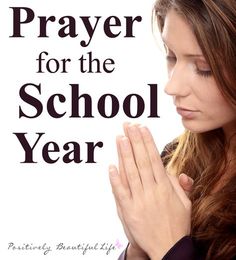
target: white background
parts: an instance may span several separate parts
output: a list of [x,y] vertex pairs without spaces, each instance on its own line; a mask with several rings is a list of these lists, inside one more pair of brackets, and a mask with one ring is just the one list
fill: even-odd
[[[176,115],[171,98],[165,95],[164,88],[166,77],[164,55],[160,50],[152,32],[151,19],[153,0],[114,0],[22,1],[2,1],[0,3],[1,38],[1,153],[0,206],[0,259],[8,260],[47,259],[116,259],[125,247],[127,242],[117,215],[108,177],[108,164],[117,162],[115,143],[115,136],[122,133],[122,123],[126,121],[137,122],[147,125],[151,129],[160,150],[182,131],[180,119]],[[86,149],[85,142],[94,141],[102,141],[105,147],[95,150],[96,164],[75,163],[65,164],[61,161],[51,165],[44,162],[41,154],[43,145],[50,141],[55,141],[62,147],[65,142],[76,141],[81,144],[81,159],[86,160]],[[132,93],[137,93],[145,99],[146,108],[144,115],[136,120],[131,120],[125,116],[121,109],[119,115],[111,119],[103,119],[96,110],[98,97],[106,93],[111,93],[119,97],[121,108],[124,97]],[[44,257],[43,251],[8,250],[8,245],[11,241],[17,246],[27,243],[37,246],[46,243],[54,248],[59,242],[69,246],[86,243],[92,244],[97,243],[122,244],[108,255],[103,251],[89,251],[84,255],[79,251],[53,251]],[[19,97],[19,90],[22,85],[29,82],[37,84],[41,83],[42,95],[33,94],[42,101],[45,110],[41,116],[35,119],[18,118],[20,104],[25,111],[35,112],[32,107],[26,105]],[[70,15],[77,19],[77,38],[59,38],[56,33],[61,27],[57,22],[49,24],[48,31],[49,38],[37,38],[39,31],[39,21],[37,16],[50,16],[55,15],[58,20],[61,16]],[[70,110],[70,84],[80,84],[80,93],[89,93],[93,99],[93,113],[96,118],[69,118]],[[116,63],[114,72],[110,74],[83,74],[79,72],[78,58],[90,51],[93,52],[94,57],[101,59],[112,58]],[[37,58],[41,51],[47,51],[50,58],[70,58],[72,61],[67,74],[55,73],[37,74]],[[13,18],[10,6],[25,6],[35,10],[35,19],[31,24],[21,26],[25,38],[11,38]],[[45,132],[35,149],[34,158],[37,164],[22,164],[24,157],[24,151],[13,132],[27,132],[30,144],[35,142],[36,132]],[[60,93],[67,97],[67,102],[58,106],[58,110],[67,112],[62,119],[53,119],[47,114],[45,104],[50,95]],[[78,16],[102,16],[89,46],[85,48],[80,47],[80,41],[89,39]],[[114,15],[119,17],[122,24],[120,36],[114,39],[107,38],[103,31],[102,21],[107,17]],[[148,119],[149,109],[149,88],[147,84],[159,84],[158,108],[161,119]],[[142,22],[134,25],[135,38],[124,38],[125,32],[124,16],[138,16],[142,16]],[[59,155],[63,157],[63,149]]]

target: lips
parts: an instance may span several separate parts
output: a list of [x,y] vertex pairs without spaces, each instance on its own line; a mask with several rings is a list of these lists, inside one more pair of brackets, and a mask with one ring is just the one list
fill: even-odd
[[190,110],[185,108],[179,107],[176,108],[178,114],[179,114],[184,118],[188,119],[192,119],[196,116],[197,112],[200,112],[196,110]]

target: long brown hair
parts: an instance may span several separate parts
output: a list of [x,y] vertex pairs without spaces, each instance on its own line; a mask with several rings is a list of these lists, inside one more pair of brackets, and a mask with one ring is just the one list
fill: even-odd
[[[236,146],[235,135],[227,141],[222,128],[218,128],[204,133],[192,133],[187,130],[179,137],[176,139],[177,147],[169,156],[169,162],[166,168],[176,174],[185,173],[192,177],[195,181],[194,188],[190,196],[193,205],[191,235],[197,243],[199,250],[206,254],[206,259],[232,259],[236,254],[236,163],[235,159],[229,163],[227,159],[227,152],[229,145],[235,149]],[[195,34],[196,38],[206,60],[209,64],[218,87],[225,98],[235,109],[236,114],[236,0],[157,0],[154,9],[159,29],[162,33],[167,12],[172,8],[180,15],[185,18]],[[219,192],[211,192],[226,171],[230,178],[225,181]]]

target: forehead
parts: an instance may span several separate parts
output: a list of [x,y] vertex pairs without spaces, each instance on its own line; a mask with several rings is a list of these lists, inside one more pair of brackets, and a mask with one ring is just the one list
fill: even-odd
[[194,34],[190,26],[184,18],[173,9],[170,9],[167,14],[165,20],[162,35],[163,40],[169,48],[173,50],[177,50],[181,52],[197,52],[202,53],[200,47]]

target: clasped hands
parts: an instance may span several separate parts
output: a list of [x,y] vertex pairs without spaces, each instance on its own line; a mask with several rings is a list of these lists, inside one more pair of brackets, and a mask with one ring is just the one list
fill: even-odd
[[128,252],[129,259],[143,259],[147,256],[154,260],[160,260],[176,242],[185,236],[190,234],[191,206],[191,202],[186,194],[191,188],[192,183],[185,174],[180,178],[167,174],[151,134],[147,127],[126,123],[124,127],[125,136],[121,136],[117,137],[117,148],[119,163],[119,167],[112,165],[109,168],[110,181],[115,199],[118,214],[129,242],[130,252]]

